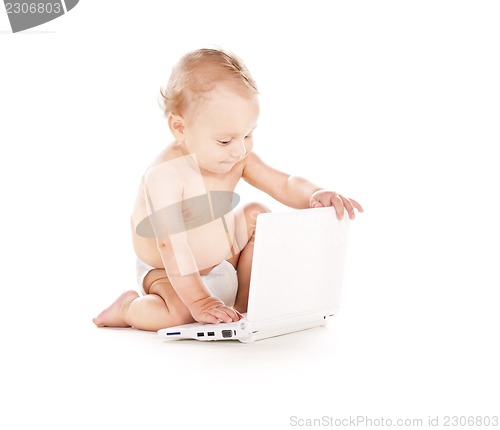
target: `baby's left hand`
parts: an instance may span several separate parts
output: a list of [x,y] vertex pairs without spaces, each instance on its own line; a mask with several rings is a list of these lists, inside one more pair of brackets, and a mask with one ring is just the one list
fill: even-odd
[[363,212],[363,209],[359,203],[352,199],[343,196],[335,192],[323,190],[318,190],[311,196],[310,203],[310,208],[328,207],[333,206],[335,209],[337,217],[340,221],[344,215],[344,209],[347,210],[350,219],[355,219],[355,213],[354,209],[356,209],[360,212]]

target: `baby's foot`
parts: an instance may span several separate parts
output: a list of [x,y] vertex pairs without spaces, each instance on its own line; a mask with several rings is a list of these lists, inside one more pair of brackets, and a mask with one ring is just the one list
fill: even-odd
[[98,316],[93,319],[94,324],[98,327],[130,327],[130,324],[127,323],[125,319],[126,312],[131,302],[139,296],[137,292],[133,290],[129,290],[120,295],[112,304],[101,312]]

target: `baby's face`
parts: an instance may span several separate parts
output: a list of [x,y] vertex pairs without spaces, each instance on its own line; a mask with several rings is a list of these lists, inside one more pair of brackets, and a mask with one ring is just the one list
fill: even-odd
[[257,96],[244,96],[224,85],[220,85],[210,92],[204,95],[203,99],[195,103],[185,114],[184,144],[189,153],[195,153],[200,167],[214,173],[226,173],[250,151],[253,145],[252,132],[256,128],[259,111]]

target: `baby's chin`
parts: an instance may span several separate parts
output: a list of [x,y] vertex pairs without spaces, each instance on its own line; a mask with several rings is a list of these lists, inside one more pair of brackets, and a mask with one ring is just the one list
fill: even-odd
[[220,162],[218,163],[213,165],[207,166],[201,166],[203,170],[204,170],[211,173],[218,174],[222,174],[229,173],[236,163],[230,162],[232,163],[226,162]]
[[224,174],[225,173],[229,173],[234,166],[235,163],[226,163],[224,164],[218,168],[216,173]]

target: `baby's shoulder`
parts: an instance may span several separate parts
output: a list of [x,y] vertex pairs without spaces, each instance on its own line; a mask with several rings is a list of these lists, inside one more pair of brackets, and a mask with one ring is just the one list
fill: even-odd
[[147,168],[144,175],[171,175],[173,174],[177,176],[182,173],[186,174],[192,171],[192,166],[196,164],[193,154],[189,155],[184,154],[173,145],[170,145],[160,153]]
[[183,193],[194,194],[200,194],[204,193],[204,183],[196,158],[194,154],[185,155],[174,147],[168,147],[161,152],[145,171],[143,178],[145,184],[149,187],[153,187],[156,189],[182,190]]
[[158,166],[166,165],[166,163],[175,163],[179,161],[175,161],[184,155],[180,152],[177,146],[172,143],[165,148],[156,156],[148,167],[147,170],[155,168]]

